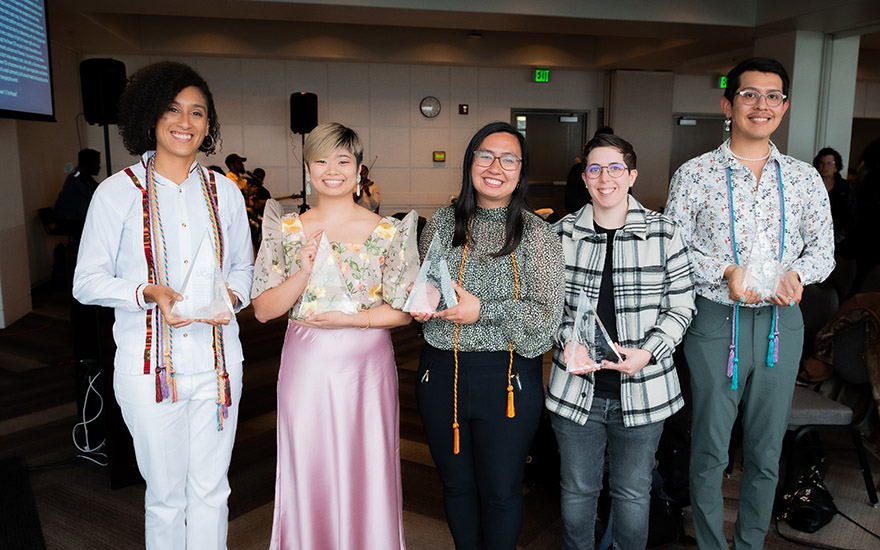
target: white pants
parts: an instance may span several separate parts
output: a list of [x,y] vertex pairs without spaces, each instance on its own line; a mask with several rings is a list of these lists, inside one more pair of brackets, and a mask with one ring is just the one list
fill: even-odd
[[231,391],[232,403],[222,431],[218,431],[217,382],[215,371],[176,376],[178,399],[176,403],[155,401],[155,375],[131,375],[115,373],[114,387],[124,420],[132,436],[139,470],[146,481],[145,508],[145,537],[147,550],[222,550],[226,548],[228,521],[227,501],[230,491],[227,476],[236,431],[242,378],[242,363],[227,365]]

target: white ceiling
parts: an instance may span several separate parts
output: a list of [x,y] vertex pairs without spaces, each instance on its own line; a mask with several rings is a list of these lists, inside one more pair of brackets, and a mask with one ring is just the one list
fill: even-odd
[[547,65],[555,68],[663,70],[694,74],[722,72],[750,54],[756,37],[800,30],[820,32],[837,36],[862,35],[859,78],[880,81],[880,0],[780,0],[774,1],[654,0],[554,0],[538,1],[516,0],[326,0],[320,4],[291,0],[48,0],[51,40],[82,54],[203,55],[469,65],[522,66]]

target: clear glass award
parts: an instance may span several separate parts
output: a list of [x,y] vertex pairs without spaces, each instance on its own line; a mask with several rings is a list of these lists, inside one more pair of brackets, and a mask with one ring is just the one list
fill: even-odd
[[747,260],[744,266],[744,274],[742,283],[746,287],[753,287],[762,298],[775,295],[784,270],[778,258],[772,241],[766,231],[758,231],[755,238]]
[[230,320],[233,315],[233,306],[229,296],[223,275],[216,257],[212,240],[206,230],[202,238],[179,293],[183,296],[184,300],[175,304],[171,312],[172,316],[195,319]]
[[435,234],[431,242],[424,261],[414,283],[411,291],[403,307],[403,311],[413,313],[433,313],[447,309],[458,304],[448,266],[439,242],[439,236]]
[[349,314],[355,314],[360,310],[349,292],[335,255],[326,235],[322,235],[317,250],[312,270],[307,285],[302,294],[299,311],[299,317],[304,318],[309,315],[332,311],[339,311]]
[[622,361],[607,331],[599,318],[591,301],[587,296],[586,292],[582,290],[579,296],[570,347],[567,354],[566,367],[567,372],[576,372],[601,365],[606,360],[614,363]]

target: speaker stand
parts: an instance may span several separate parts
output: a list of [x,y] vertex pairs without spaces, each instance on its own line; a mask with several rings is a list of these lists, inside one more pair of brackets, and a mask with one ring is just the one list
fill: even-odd
[[104,123],[103,126],[104,139],[105,151],[105,165],[108,179],[111,175],[111,158],[110,154],[109,131],[108,124]]
[[[302,203],[300,207],[300,214],[304,213],[310,208],[307,202],[306,183],[306,179],[305,162],[303,158],[302,169],[302,173],[303,175],[302,180],[303,184],[302,197]],[[305,133],[301,133],[301,156],[304,148]]]

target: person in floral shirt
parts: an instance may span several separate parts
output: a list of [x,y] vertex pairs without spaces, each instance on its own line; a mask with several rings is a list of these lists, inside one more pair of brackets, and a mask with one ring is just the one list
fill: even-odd
[[256,263],[252,293],[256,319],[264,322],[286,314],[290,318],[279,370],[276,495],[271,548],[404,549],[400,471],[398,381],[389,328],[409,324],[411,316],[402,311],[409,287],[419,271],[415,211],[402,220],[383,218],[357,205],[352,198],[359,181],[358,171],[363,158],[363,145],[355,132],[335,122],[316,127],[304,142],[303,157],[307,171],[307,191],[316,191],[319,204],[302,215],[283,213],[278,202],[268,200],[263,221],[263,238]]
[[823,281],[834,268],[834,243],[828,196],[817,171],[809,164],[781,153],[769,139],[788,109],[789,77],[782,64],[771,58],[751,58],[731,69],[721,105],[731,137],[717,149],[684,163],[673,176],[666,213],[679,223],[695,273],[697,313],[683,342],[690,373],[693,409],[690,487],[697,544],[702,550],[728,549],[723,527],[722,473],[728,462],[728,448],[732,427],[741,409],[743,417],[743,470],[738,514],[732,539],[737,550],[761,548],[770,519],[778,475],[778,464],[802,348],[804,323],[798,306],[804,285]]

